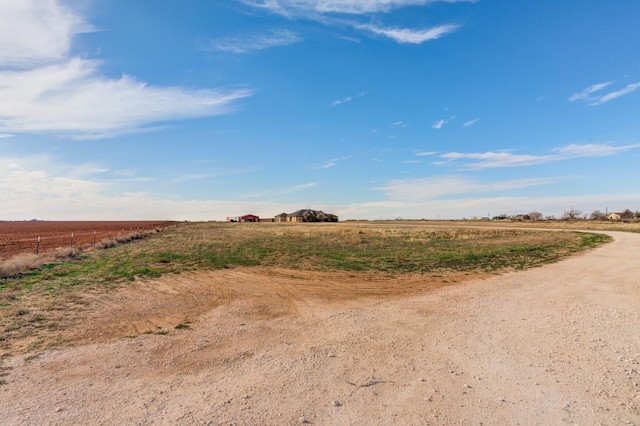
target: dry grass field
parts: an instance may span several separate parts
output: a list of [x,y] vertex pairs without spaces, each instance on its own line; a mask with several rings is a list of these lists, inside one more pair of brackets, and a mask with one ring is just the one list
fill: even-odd
[[[91,339],[104,341],[147,332],[165,332],[187,322],[196,321],[199,315],[221,304],[240,299],[263,300],[257,316],[285,315],[297,299],[318,298],[337,302],[362,297],[398,297],[480,276],[530,268],[558,260],[609,241],[607,236],[569,232],[549,232],[518,229],[491,229],[472,227],[469,223],[379,222],[351,222],[335,224],[214,223],[187,223],[164,231],[144,240],[77,256],[66,261],[49,263],[18,278],[0,281],[0,348],[8,354],[40,350]],[[197,280],[172,278],[179,274],[184,278],[199,271],[220,271],[226,278],[213,287],[199,286]],[[290,290],[250,284],[265,276],[294,280]],[[143,308],[135,305],[146,297],[150,304]],[[254,279],[241,279],[253,273]]]

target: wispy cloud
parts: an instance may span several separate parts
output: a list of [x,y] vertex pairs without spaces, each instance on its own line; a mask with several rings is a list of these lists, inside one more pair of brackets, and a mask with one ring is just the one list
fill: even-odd
[[435,122],[434,123],[432,126],[432,128],[437,129],[441,129],[441,128],[452,120],[455,119],[455,116],[452,116],[448,119],[442,119]]
[[304,40],[297,34],[288,30],[274,30],[266,34],[253,35],[237,37],[229,37],[213,40],[210,42],[207,49],[209,50],[230,52],[239,54],[293,44]]
[[383,12],[387,12],[392,10],[409,6],[423,6],[431,3],[442,2],[452,3],[459,2],[473,2],[477,0],[243,0],[244,3],[276,13],[288,16],[297,15],[322,14],[353,14],[357,15]]
[[350,158],[352,157],[341,157],[339,158],[335,158],[327,161],[323,163],[312,165],[311,168],[315,170],[329,169],[335,166],[340,162]]
[[477,118],[472,120],[466,121],[463,125],[463,127],[469,127],[473,125],[479,121],[479,118]]
[[397,201],[420,201],[433,200],[445,196],[484,192],[495,192],[551,184],[555,180],[551,178],[540,178],[522,179],[494,182],[483,182],[470,178],[459,176],[441,176],[439,177],[419,178],[392,180],[380,187],[374,188],[376,190],[383,191],[390,200]]
[[328,105],[332,106],[336,106],[353,101],[353,100],[367,95],[369,93],[365,92],[362,92],[355,96],[348,96],[344,98],[337,100],[333,101]]
[[369,31],[390,38],[399,43],[406,44],[419,44],[440,38],[445,35],[456,31],[460,26],[448,24],[425,29],[421,29],[417,30],[401,28],[389,28],[379,27],[372,25],[362,25],[357,27],[357,28]]
[[89,27],[82,18],[57,0],[42,1],[30,0],[11,0],[0,2],[0,68],[5,68],[0,73],[0,133],[47,132],[69,136],[80,139],[95,139],[162,128],[157,123],[189,118],[211,116],[229,112],[235,100],[252,95],[248,89],[189,89],[178,87],[152,86],[126,75],[118,79],[105,78],[100,72],[100,62],[69,56],[73,36]]
[[371,15],[382,14],[395,10],[411,6],[425,6],[435,3],[453,3],[464,2],[473,3],[477,0],[239,0],[247,5],[292,19],[301,18],[319,21],[326,25],[349,26],[357,30],[387,37],[399,43],[408,44],[419,44],[442,37],[457,30],[460,26],[453,24],[445,24],[429,28],[415,29],[392,27],[371,24]]
[[435,151],[427,151],[423,152],[419,152],[414,155],[418,156],[432,156],[437,154],[437,152]]
[[594,106],[602,104],[610,101],[617,98],[631,93],[640,88],[640,82],[638,82],[629,84],[624,88],[620,90],[612,92],[600,97],[589,103],[589,105]]
[[0,133],[0,139],[7,139],[13,137],[14,137],[14,135],[5,133]]
[[344,98],[339,100],[332,101],[330,104],[331,106],[335,106],[343,104],[343,103],[347,103],[353,100],[354,99],[350,96],[348,96]]
[[591,94],[600,91],[614,83],[614,81],[605,82],[594,84],[588,87],[582,91],[573,94],[568,100],[572,102],[579,100],[584,100],[589,98]]
[[393,123],[392,124],[393,127],[398,127],[405,128],[409,125],[408,124],[403,122],[404,121],[397,121]]
[[615,146],[607,144],[587,144],[583,145],[571,144],[565,147],[557,148],[554,150],[560,154],[571,158],[582,157],[598,157],[615,155],[627,151],[640,148],[640,144],[634,144],[618,146]]
[[469,169],[483,169],[528,166],[583,157],[598,157],[609,156],[631,150],[640,148],[640,144],[636,144],[620,146],[615,146],[607,144],[590,144],[582,145],[572,144],[567,146],[554,149],[554,154],[542,155],[516,154],[508,152],[494,152],[490,151],[482,153],[466,153],[454,152],[444,153],[438,156],[448,161],[447,163],[440,162],[437,164],[460,164],[462,161],[462,167]]
[[615,81],[607,81],[609,82],[598,83],[591,86],[578,93],[574,93],[568,100],[572,102],[580,100],[584,101],[591,106],[597,106],[633,92],[640,88],[640,82],[631,83],[621,89],[598,96],[592,96],[593,93],[599,92],[613,84]]

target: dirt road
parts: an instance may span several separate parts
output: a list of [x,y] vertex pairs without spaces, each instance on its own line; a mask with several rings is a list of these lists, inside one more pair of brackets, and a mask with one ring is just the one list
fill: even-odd
[[[100,300],[78,329],[68,331],[77,338],[73,347],[41,353],[36,357],[11,357],[4,361],[6,384],[0,386],[0,424],[305,424],[328,425],[353,424],[522,424],[640,424],[640,234],[612,233],[616,242],[586,254],[534,270],[468,280],[445,286],[431,278],[383,279],[275,271],[233,270],[167,277]],[[140,334],[149,328],[161,334]],[[189,328],[174,329],[176,324],[188,324]]]

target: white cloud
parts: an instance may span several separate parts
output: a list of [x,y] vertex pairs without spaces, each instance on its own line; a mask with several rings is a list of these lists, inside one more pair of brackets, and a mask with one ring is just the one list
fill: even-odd
[[56,0],[1,0],[0,5],[0,67],[31,67],[53,62],[65,57],[69,52],[74,35],[92,30],[90,25],[80,16]]
[[13,132],[52,132],[74,135],[78,138],[93,139],[113,136],[124,133],[145,130],[145,126],[159,122],[221,114],[229,111],[231,102],[250,95],[250,90],[215,91],[211,90],[189,90],[177,87],[163,87],[151,86],[125,75],[116,80],[104,78],[98,75],[97,62],[75,58],[67,62],[27,71],[0,71],[0,131]]
[[228,112],[233,101],[251,95],[248,89],[215,90],[152,86],[126,75],[118,79],[104,78],[99,71],[99,62],[69,56],[72,36],[88,27],[83,20],[56,0],[37,1],[33,0],[7,0],[0,3],[0,33],[11,37],[0,37],[0,67],[6,67],[0,74],[0,132],[51,132],[83,139],[94,139],[135,132],[157,130],[157,123],[189,118],[211,116]]
[[418,156],[432,156],[437,154],[437,152],[435,151],[429,151],[425,152],[419,152],[414,155]]
[[592,106],[596,106],[610,101],[617,98],[631,93],[640,88],[640,82],[639,82],[629,84],[624,88],[620,90],[609,93],[596,99],[588,104]]
[[432,125],[432,128],[437,129],[441,129],[444,125],[446,122],[446,120],[442,119],[437,121]]
[[473,162],[466,162],[465,167],[472,169],[480,169],[506,167],[525,166],[533,165],[561,159],[560,155],[548,155],[544,156],[532,155],[514,154],[507,152],[489,152],[480,153],[469,153],[451,152],[440,155],[440,157],[451,161],[462,160],[477,160]]
[[404,121],[397,121],[393,123],[392,124],[393,127],[398,127],[405,128],[409,125],[408,124],[403,122]]
[[7,139],[13,137],[15,136],[11,134],[1,133],[0,134],[0,139]]
[[228,37],[211,41],[207,50],[225,51],[235,53],[246,53],[251,51],[262,50],[275,47],[289,45],[303,41],[303,39],[295,33],[287,30],[274,30],[267,34],[255,35],[240,37]]
[[592,96],[593,93],[601,91],[615,82],[613,81],[595,84],[585,89],[581,92],[575,93],[569,98],[569,101],[574,101],[581,100],[586,102],[591,106],[597,106],[633,92],[640,88],[640,82],[631,83],[621,89],[598,96]]
[[463,127],[469,127],[473,125],[479,121],[479,118],[477,118],[472,120],[466,121],[463,125]]
[[376,190],[383,191],[390,200],[397,201],[410,201],[414,202],[418,201],[433,200],[443,196],[484,192],[495,192],[549,184],[553,183],[553,179],[546,178],[521,179],[498,182],[489,182],[485,183],[469,178],[457,176],[443,176],[445,177],[419,178],[392,180],[380,187],[374,188]]
[[[0,198],[12,200],[2,207],[0,220],[21,220],[35,218],[50,220],[142,220],[146,219],[189,220],[223,220],[228,216],[250,212],[267,217],[283,212],[293,212],[305,204],[339,215],[341,220],[352,218],[356,219],[431,218],[458,218],[503,213],[521,213],[533,210],[559,215],[571,206],[586,212],[609,207],[611,212],[632,207],[640,197],[640,193],[627,192],[554,197],[522,196],[500,196],[498,192],[554,183],[552,179],[527,179],[488,183],[456,176],[449,176],[420,179],[391,181],[376,189],[388,193],[389,199],[344,205],[319,203],[315,200],[282,203],[239,200],[170,200],[156,198],[148,192],[129,191],[114,193],[113,183],[92,181],[90,177],[74,177],[66,172],[73,169],[90,169],[90,166],[69,167],[57,164],[44,155],[25,158],[0,158]],[[310,182],[253,195],[257,197],[284,195],[316,187],[318,183]]]
[[337,100],[333,101],[328,105],[332,106],[337,106],[346,103],[350,102],[355,99],[358,98],[365,96],[369,93],[366,92],[360,92],[358,95],[354,96],[348,96],[342,99]]
[[336,100],[330,103],[331,106],[336,106],[345,103],[347,103],[353,100],[353,98],[349,96],[339,100]]
[[477,0],[244,0],[243,2],[252,6],[266,9],[272,12],[288,16],[297,15],[322,14],[332,13],[345,14],[366,14],[383,12],[387,12],[392,10],[409,6],[421,6],[433,3],[440,2],[454,3],[460,1],[473,2]]
[[455,25],[442,25],[426,29],[415,30],[400,28],[386,28],[369,25],[357,26],[357,28],[367,30],[379,35],[383,35],[399,43],[408,44],[420,44],[428,41],[437,39],[458,29],[459,26]]
[[598,157],[614,155],[623,152],[634,149],[640,148],[640,144],[635,144],[619,146],[614,146],[606,144],[588,144],[582,145],[572,144],[567,146],[555,149],[554,151],[571,158],[580,157]]
[[496,168],[528,166],[583,157],[597,157],[608,156],[635,149],[640,148],[640,144],[636,144],[620,146],[614,146],[607,144],[588,144],[584,145],[572,144],[567,146],[554,149],[555,154],[541,155],[515,154],[508,152],[494,152],[490,151],[482,153],[468,153],[452,152],[441,154],[439,157],[450,161],[445,164],[457,164],[456,162],[460,160],[464,161],[463,167],[467,169],[481,169]]
[[605,88],[614,83],[614,81],[605,82],[594,84],[590,86],[582,91],[574,94],[568,100],[572,102],[574,101],[588,99],[591,94],[604,89]]
[[331,168],[338,164],[341,161],[351,158],[352,157],[339,157],[341,158],[336,158],[332,159],[320,164],[316,164],[311,166],[311,168],[315,170],[319,170]]
[[459,25],[449,24],[440,25],[431,28],[415,29],[389,27],[371,24],[371,19],[366,19],[367,15],[388,13],[393,10],[411,6],[425,6],[435,3],[453,3],[464,2],[473,3],[478,0],[238,0],[250,6],[287,17],[291,19],[302,18],[318,21],[326,25],[349,26],[358,30],[384,36],[392,39],[399,43],[418,44],[437,39],[458,29]]

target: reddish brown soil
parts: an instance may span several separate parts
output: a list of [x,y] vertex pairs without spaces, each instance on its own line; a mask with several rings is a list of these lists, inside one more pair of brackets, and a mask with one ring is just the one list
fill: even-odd
[[71,237],[73,232],[73,244],[75,248],[94,243],[94,232],[96,243],[106,238],[114,238],[120,235],[157,229],[172,225],[175,222],[161,221],[32,221],[26,222],[0,222],[0,260],[19,254],[36,252],[38,236],[40,239],[40,253],[71,245]]

